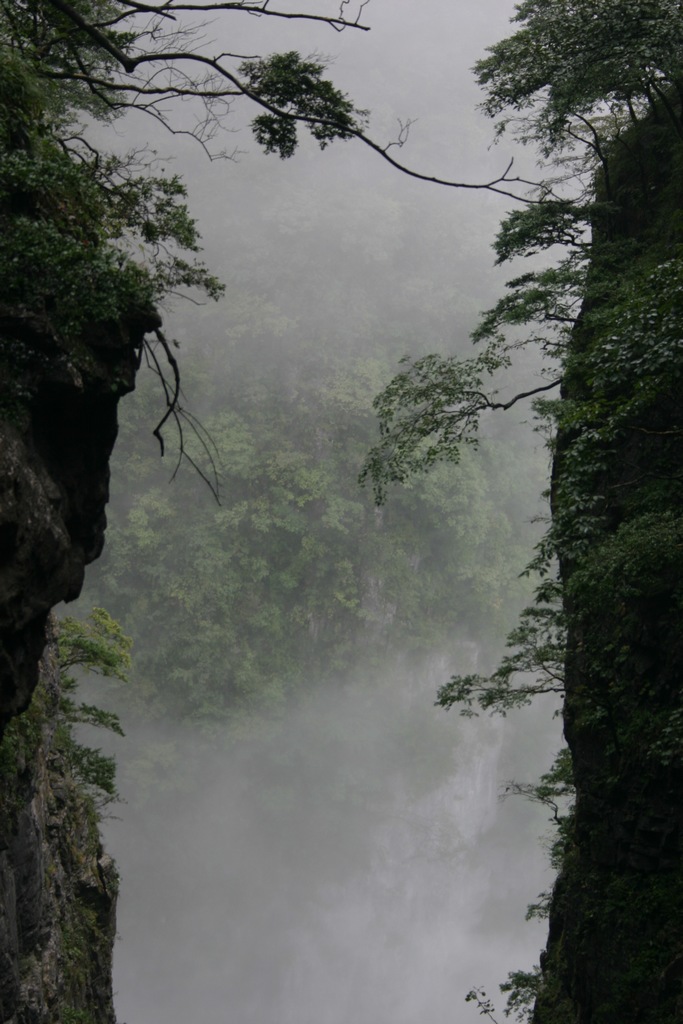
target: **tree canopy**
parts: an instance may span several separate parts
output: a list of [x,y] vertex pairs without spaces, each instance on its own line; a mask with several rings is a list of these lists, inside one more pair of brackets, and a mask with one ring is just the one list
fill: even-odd
[[[545,172],[524,208],[513,210],[502,223],[495,245],[497,263],[547,254],[547,264],[522,273],[508,282],[506,295],[482,317],[472,339],[482,350],[467,360],[427,356],[407,364],[375,401],[381,437],[366,459],[360,480],[372,480],[378,502],[385,499],[387,485],[427,468],[440,458],[457,460],[462,444],[476,444],[482,415],[559,387],[574,326],[591,315],[590,306],[614,286],[607,255],[600,271],[593,258],[597,243],[604,254],[612,245],[615,260],[621,260],[629,243],[618,230],[619,202],[612,183],[623,159],[634,156],[644,210],[657,184],[652,163],[658,138],[669,132],[682,138],[683,14],[679,3],[531,2],[519,4],[513,21],[520,26],[513,35],[493,46],[474,69],[486,95],[482,109],[497,122],[498,135],[513,131],[523,142],[539,147],[546,158]],[[538,356],[529,387],[511,397],[500,389],[520,349],[532,349]],[[672,225],[656,225],[663,245],[672,240]],[[649,154],[634,131],[637,127],[648,133]],[[590,236],[598,229],[598,243]]]
[[490,48],[489,56],[478,62],[474,70],[487,95],[483,107],[490,117],[501,117],[497,130],[520,129],[524,140],[538,143],[545,154],[566,154],[575,141],[599,151],[612,139],[617,139],[626,127],[660,102],[680,131],[680,114],[668,94],[672,89],[680,99],[681,52],[683,47],[683,24],[680,4],[674,0],[576,2],[572,0],[529,0],[518,5],[512,23],[520,26],[513,35]]

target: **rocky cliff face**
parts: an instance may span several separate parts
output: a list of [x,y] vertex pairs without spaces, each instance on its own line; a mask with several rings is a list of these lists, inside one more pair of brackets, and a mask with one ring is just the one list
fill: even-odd
[[565,733],[572,753],[577,797],[574,817],[551,907],[549,941],[542,964],[544,981],[533,1024],[670,1024],[683,1021],[683,696],[683,517],[682,393],[683,277],[680,262],[682,144],[662,118],[633,133],[613,167],[612,209],[595,234],[593,303],[575,329],[563,398],[575,412],[560,432],[554,466],[554,518],[566,533],[561,568],[569,633],[566,669]]
[[54,642],[49,642],[41,662],[39,686],[29,712],[9,727],[0,754],[0,1019],[5,1024],[114,1024],[111,982],[111,960],[115,931],[117,876],[113,863],[102,848],[93,803],[68,777],[56,737],[60,682]]
[[85,566],[99,555],[103,544],[109,475],[109,457],[116,437],[118,400],[133,388],[143,335],[160,324],[155,313],[133,316],[122,322],[94,325],[74,344],[65,345],[53,330],[48,318],[0,308],[0,733],[11,717],[27,707],[37,680],[38,661],[43,648],[46,617],[56,603],[75,598],[80,592]]
[[160,325],[155,313],[134,315],[120,322],[93,325],[83,336],[67,345],[53,329],[47,316],[0,308],[0,735],[5,734],[0,749],[0,1020],[5,1024],[112,1024],[111,955],[115,932],[116,871],[100,844],[94,805],[66,773],[58,739],[59,679],[54,642],[46,644],[47,617],[54,604],[79,596],[85,567],[103,548],[110,456],[117,433],[117,401],[134,386],[144,334]]

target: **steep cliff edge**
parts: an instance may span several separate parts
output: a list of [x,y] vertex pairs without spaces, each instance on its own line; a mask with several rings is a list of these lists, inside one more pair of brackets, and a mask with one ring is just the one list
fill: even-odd
[[85,566],[99,555],[103,544],[111,451],[117,434],[117,401],[133,388],[144,334],[160,324],[154,312],[92,326],[74,343],[66,344],[45,316],[0,308],[0,727],[5,734],[0,749],[0,1019],[5,1024],[114,1024],[110,962],[114,940],[117,881],[114,865],[101,848],[95,806],[67,771],[60,745],[59,703],[60,682],[54,641],[45,636],[51,607],[80,593]]
[[101,846],[94,803],[69,776],[60,747],[58,718],[60,679],[54,640],[50,640],[40,664],[40,682],[29,711],[10,725],[0,752],[0,1017],[4,1024],[114,1024],[111,981],[111,961],[114,938],[117,879],[115,867]]
[[0,308],[0,733],[12,716],[26,708],[37,681],[37,666],[44,644],[44,629],[49,610],[60,601],[74,599],[80,592],[85,566],[101,553],[106,523],[105,508],[108,497],[109,459],[117,433],[117,405],[121,397],[133,388],[144,334],[160,325],[155,312],[133,315],[120,321],[93,325],[73,344],[65,345],[46,316]]
[[100,30],[82,32],[81,20],[94,13],[87,3],[74,22],[69,4],[37,3],[28,12],[19,5],[0,5],[0,275],[4,287],[0,301],[0,768],[0,1017],[4,1024],[107,1024],[112,1020],[110,966],[114,905],[111,869],[100,849],[93,807],[67,775],[60,751],[60,705],[56,675],[39,671],[50,608],[79,595],[85,566],[99,555],[103,542],[111,451],[117,434],[117,401],[133,388],[146,334],[160,327],[154,304],[179,285],[220,293],[220,286],[194,255],[199,250],[197,230],[183,201],[185,190],[178,178],[153,175],[154,161],[98,151],[85,127],[99,118],[108,126],[119,104],[105,91],[82,88],[85,67],[98,78],[109,68],[110,48]]
[[572,754],[576,791],[576,806],[551,907],[549,941],[543,962],[543,982],[533,1024],[674,1024],[683,1020],[683,629],[683,449],[683,281],[681,215],[683,208],[683,145],[667,118],[654,116],[627,134],[612,156],[609,202],[594,228],[588,299],[574,331],[567,366],[554,467],[553,508],[568,627],[566,671],[565,732]]

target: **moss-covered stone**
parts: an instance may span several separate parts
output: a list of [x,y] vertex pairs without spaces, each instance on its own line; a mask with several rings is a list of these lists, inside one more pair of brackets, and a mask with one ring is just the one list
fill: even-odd
[[610,167],[613,206],[594,234],[591,296],[576,327],[568,360],[553,476],[553,510],[568,625],[566,673],[565,732],[572,754],[577,804],[562,866],[551,902],[549,940],[542,962],[543,982],[532,1019],[536,1024],[679,1024],[683,1019],[683,780],[683,586],[683,471],[681,383],[683,379],[683,275],[680,258],[683,218],[683,143],[665,120],[644,122],[615,151]]

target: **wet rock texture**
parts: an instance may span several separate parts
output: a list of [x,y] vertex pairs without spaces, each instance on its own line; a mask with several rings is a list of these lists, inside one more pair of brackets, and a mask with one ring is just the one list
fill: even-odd
[[0,747],[0,1021],[4,1024],[114,1024],[111,984],[111,956],[114,939],[117,880],[114,864],[101,847],[94,805],[65,770],[59,742],[59,677],[54,640],[46,643],[51,607],[79,596],[86,564],[97,558],[103,546],[109,481],[109,459],[117,433],[117,404],[133,388],[145,334],[159,326],[158,316],[152,312],[92,326],[79,338],[66,343],[54,330],[48,317],[0,306],[0,737],[5,736]]
[[93,325],[77,342],[66,345],[53,330],[47,317],[0,308],[0,732],[13,715],[26,708],[37,681],[37,663],[44,645],[45,622],[50,609],[60,601],[74,599],[80,593],[85,566],[101,553],[106,523],[105,506],[108,499],[109,459],[117,432],[117,405],[120,398],[133,389],[143,335],[160,324],[156,313],[132,316],[125,321]]
[[2,1024],[115,1024],[111,985],[111,958],[115,932],[117,877],[113,862],[102,849],[93,805],[65,774],[55,742],[59,686],[54,643],[49,643],[41,665],[41,683],[29,728],[23,728],[24,744],[19,744],[8,732],[0,772],[0,1013]]

